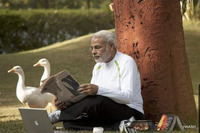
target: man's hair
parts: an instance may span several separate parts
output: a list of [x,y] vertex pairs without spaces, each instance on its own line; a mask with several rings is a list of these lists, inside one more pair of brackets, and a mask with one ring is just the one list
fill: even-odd
[[95,33],[94,34],[92,38],[92,40],[96,38],[102,38],[106,45],[111,44],[109,43],[113,43],[115,48],[117,47],[116,42],[116,38],[115,33],[114,33],[110,31],[105,30],[101,30]]

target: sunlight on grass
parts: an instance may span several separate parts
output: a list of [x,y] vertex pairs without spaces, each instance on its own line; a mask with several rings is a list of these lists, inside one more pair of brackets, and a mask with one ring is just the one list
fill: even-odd
[[190,20],[192,21],[183,21],[184,29],[191,30],[195,30],[193,29],[197,30],[200,30],[200,21]]
[[200,61],[200,53],[199,55],[200,47],[200,22],[195,22],[195,21],[190,23],[188,22],[184,22],[184,30],[185,38],[186,50],[189,64],[191,77],[192,79],[193,91],[194,89],[194,94],[198,94],[198,85],[200,82],[200,75],[199,71]]
[[18,109],[19,105],[15,105],[17,106],[4,106],[2,107],[1,105],[0,110],[0,119],[1,117],[0,122],[6,122],[10,121],[21,120],[21,119]]
[[199,103],[198,100],[199,102],[198,95],[194,95],[195,105],[196,103],[196,109],[198,110],[199,105],[197,104]]
[[35,53],[36,53],[40,52],[54,49],[60,47],[62,47],[67,45],[71,45],[73,43],[81,42],[82,40],[87,39],[92,37],[92,34],[90,34],[76,38],[61,42],[58,42],[49,46],[44,47],[32,50],[21,52],[17,53],[20,54]]

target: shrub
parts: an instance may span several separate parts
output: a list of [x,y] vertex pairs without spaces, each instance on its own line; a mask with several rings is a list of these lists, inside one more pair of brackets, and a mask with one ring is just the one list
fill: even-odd
[[100,10],[94,10],[96,9],[88,10],[83,10],[78,10],[24,10],[16,11],[6,10],[0,11],[0,53],[8,53],[31,49],[41,47],[47,45],[49,45],[53,43],[62,41],[86,34],[94,32],[103,29],[109,29],[114,28],[114,20],[111,12]]

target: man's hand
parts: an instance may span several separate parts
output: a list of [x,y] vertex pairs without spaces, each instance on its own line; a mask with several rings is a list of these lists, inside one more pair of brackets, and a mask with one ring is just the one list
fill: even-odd
[[82,93],[89,95],[96,95],[98,90],[98,86],[93,84],[83,84],[81,85],[80,85],[78,90],[81,94]]
[[58,100],[58,98],[56,98],[55,101],[55,105],[57,109],[62,110],[68,107],[66,105],[65,102]]

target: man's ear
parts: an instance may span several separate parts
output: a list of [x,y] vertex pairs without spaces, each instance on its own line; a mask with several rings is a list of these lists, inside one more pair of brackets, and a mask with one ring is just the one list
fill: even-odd
[[115,47],[113,43],[109,43],[111,44],[109,45],[112,49],[113,48]]

